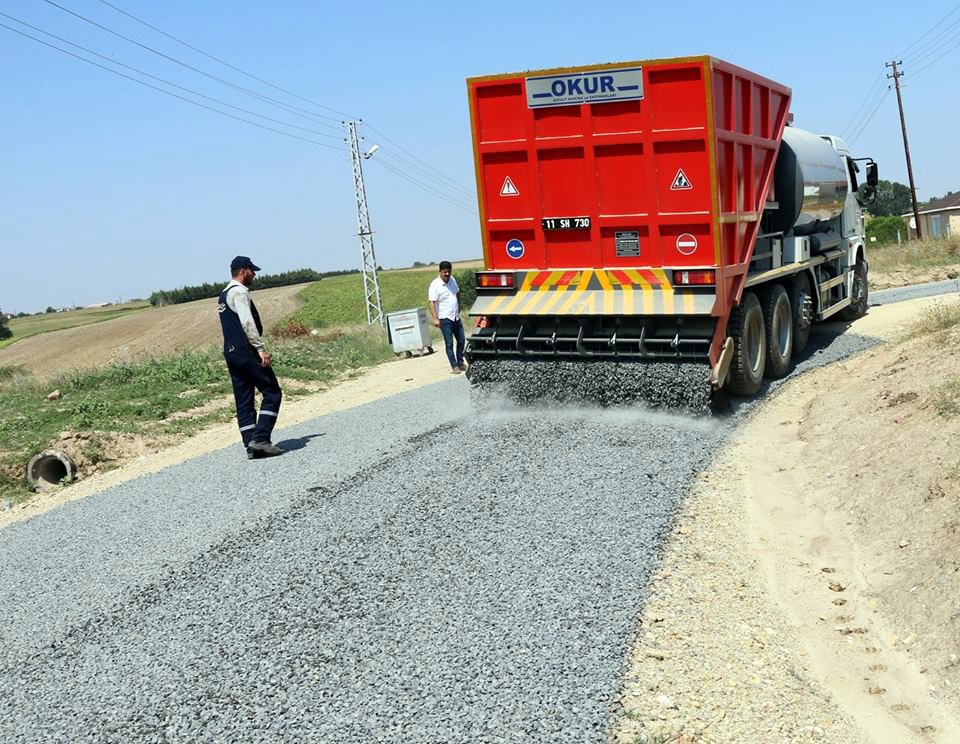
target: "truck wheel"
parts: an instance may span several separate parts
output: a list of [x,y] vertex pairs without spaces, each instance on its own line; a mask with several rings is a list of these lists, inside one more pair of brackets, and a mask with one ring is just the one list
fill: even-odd
[[866,315],[868,307],[868,269],[866,261],[862,257],[857,260],[854,270],[853,284],[851,294],[851,304],[841,312],[841,317],[845,320],[855,320]]
[[793,353],[800,354],[808,345],[812,324],[813,309],[812,305],[813,299],[809,275],[805,273],[800,273],[792,284],[790,295],[790,302],[793,315]]
[[789,298],[782,284],[775,284],[764,294],[763,312],[766,329],[766,345],[767,353],[765,371],[765,377],[779,379],[787,375],[793,351],[794,321]]
[[727,388],[733,393],[746,396],[756,393],[762,382],[766,359],[766,334],[763,311],[756,295],[749,290],[743,294],[740,304],[732,310],[729,323],[728,334],[735,344]]

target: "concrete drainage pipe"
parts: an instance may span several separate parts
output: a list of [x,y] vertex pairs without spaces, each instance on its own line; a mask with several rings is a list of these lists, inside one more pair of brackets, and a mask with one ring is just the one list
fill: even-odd
[[76,466],[70,456],[59,450],[50,449],[39,453],[32,458],[27,467],[27,479],[30,487],[36,490],[46,490],[59,485],[65,481],[72,481],[76,474]]

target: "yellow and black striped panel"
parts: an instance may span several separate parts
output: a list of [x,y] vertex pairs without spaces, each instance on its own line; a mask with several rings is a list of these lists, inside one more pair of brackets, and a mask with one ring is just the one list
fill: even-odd
[[664,315],[711,315],[716,299],[714,292],[673,287],[662,268],[611,270],[587,269],[519,272],[515,275],[516,289],[497,291],[481,290],[469,315],[513,315],[520,316],[539,315],[562,316],[566,315],[639,316]]

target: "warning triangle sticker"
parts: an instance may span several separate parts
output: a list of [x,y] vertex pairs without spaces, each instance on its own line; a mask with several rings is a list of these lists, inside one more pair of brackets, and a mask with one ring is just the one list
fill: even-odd
[[507,176],[504,181],[500,191],[500,196],[518,196],[520,192],[515,185],[511,178]]
[[671,186],[671,190],[689,190],[694,187],[682,169],[679,169],[675,177]]

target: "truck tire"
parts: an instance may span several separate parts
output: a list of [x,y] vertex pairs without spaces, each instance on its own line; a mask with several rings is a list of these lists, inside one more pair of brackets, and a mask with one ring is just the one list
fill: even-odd
[[805,350],[808,344],[812,325],[812,307],[808,306],[812,300],[811,285],[809,275],[805,272],[798,275],[792,285],[790,295],[790,302],[793,315],[793,354],[798,354]]
[[865,316],[868,309],[868,270],[867,263],[862,257],[858,257],[854,270],[853,286],[851,292],[851,304],[841,312],[840,317],[845,320],[855,320]]
[[766,361],[766,334],[763,311],[757,296],[751,291],[745,291],[738,306],[734,308],[731,314],[727,333],[734,343],[734,350],[727,387],[733,393],[745,396],[752,395],[758,391],[762,383]]
[[794,320],[789,298],[783,286],[779,283],[771,286],[763,295],[763,312],[766,329],[766,362],[764,375],[768,378],[779,379],[785,376],[788,372],[793,352]]

